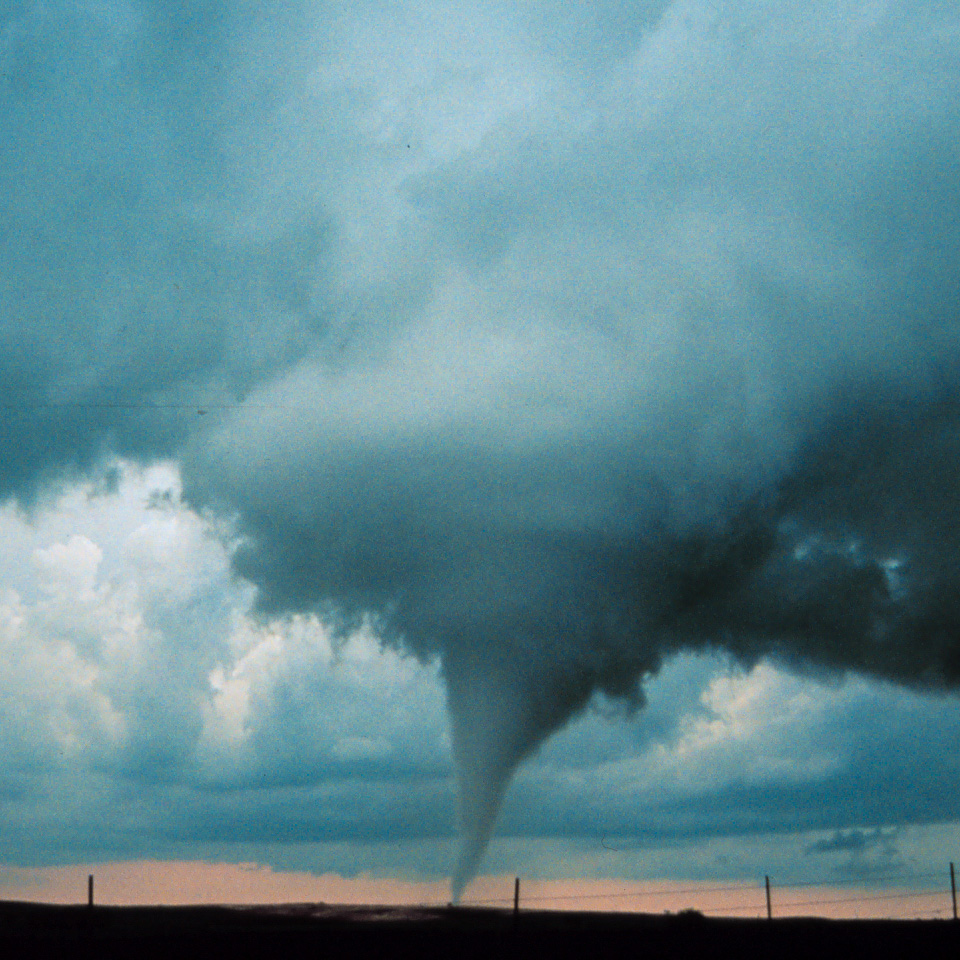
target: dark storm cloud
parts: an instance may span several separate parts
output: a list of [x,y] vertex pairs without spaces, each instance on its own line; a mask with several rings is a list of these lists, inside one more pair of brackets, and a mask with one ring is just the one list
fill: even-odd
[[885,832],[877,829],[868,833],[862,830],[842,831],[837,831],[831,838],[817,841],[808,846],[806,852],[811,855],[823,854],[837,852],[849,852],[855,854],[861,854],[877,846],[888,847],[893,845],[896,839],[895,832]]
[[[581,14],[511,3],[480,12],[453,4],[285,6],[283,15],[222,3],[13,6],[3,24],[4,211],[3,321],[4,489],[25,491],[48,472],[92,462],[107,448],[143,456],[183,451],[189,498],[234,514],[246,541],[235,561],[269,611],[318,608],[348,624],[373,611],[385,638],[444,663],[468,839],[456,886],[475,869],[512,769],[598,691],[638,701],[638,682],[681,648],[722,645],[747,662],[774,653],[798,664],[872,673],[909,683],[953,684],[960,673],[958,470],[958,105],[957,13],[940,4],[677,2],[640,8],[588,3]],[[196,417],[195,400],[228,397]]]
[[[265,372],[302,353],[324,323],[309,306],[314,267],[328,229],[321,209],[257,211],[272,191],[269,174],[250,161],[266,148],[277,85],[298,83],[294,37],[301,19],[294,4],[266,24],[256,11],[238,12],[216,3],[23,4],[6,4],[0,18],[0,183],[0,246],[0,402],[3,412],[0,492],[29,494],[38,477],[91,464],[111,449],[145,457],[169,454],[191,430],[198,406],[213,398],[231,400]],[[248,31],[259,39],[255,47],[237,34]],[[271,67],[283,60],[282,79]]]
[[668,653],[688,645],[723,645],[748,660],[775,652],[794,662],[871,672],[908,682],[952,683],[958,675],[957,403],[956,226],[948,211],[956,191],[956,52],[943,11],[905,6],[876,17],[857,5],[821,5],[811,27],[799,9],[677,4],[612,74],[597,104],[577,104],[579,125],[542,115],[492,131],[478,148],[408,182],[421,222],[409,242],[450,261],[454,279],[436,284],[435,302],[371,359],[346,371],[306,365],[200,448],[190,470],[198,498],[212,493],[239,509],[251,541],[237,561],[273,609],[329,601],[348,617],[371,607],[384,612],[384,627],[417,651],[443,655],[468,822],[480,824],[461,873],[468,876],[513,765],[599,690],[628,697]]

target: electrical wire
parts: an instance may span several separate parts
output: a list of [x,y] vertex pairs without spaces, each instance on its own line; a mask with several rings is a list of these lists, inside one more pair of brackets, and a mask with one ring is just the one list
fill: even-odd
[[[894,881],[931,879],[942,877],[942,872],[897,874],[859,878],[857,882],[864,883],[886,884]],[[777,885],[781,890],[787,888],[798,888],[812,886],[822,887],[837,886],[851,886],[851,879],[842,879],[834,878],[830,880],[778,881]],[[771,876],[771,884],[773,885],[775,878]]]

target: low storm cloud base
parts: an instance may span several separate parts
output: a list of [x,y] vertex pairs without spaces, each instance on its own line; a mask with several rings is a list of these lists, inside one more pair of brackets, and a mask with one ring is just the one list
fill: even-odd
[[0,492],[34,508],[61,481],[115,456],[178,459],[190,504],[229,517],[241,539],[233,560],[266,614],[317,613],[344,632],[373,621],[383,642],[442,665],[453,735],[464,841],[454,894],[474,875],[515,767],[599,695],[643,706],[643,682],[680,650],[723,649],[748,666],[770,656],[801,669],[860,673],[942,690],[960,679],[960,330],[958,326],[960,15],[940,3],[726,3],[719,0],[563,5],[291,2],[279,13],[256,3],[11,3],[0,14],[2,216],[0,399],[5,410]]

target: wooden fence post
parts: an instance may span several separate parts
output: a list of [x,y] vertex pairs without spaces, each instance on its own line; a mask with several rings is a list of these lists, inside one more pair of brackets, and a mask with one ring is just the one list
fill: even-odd
[[954,921],[958,920],[957,898],[954,862],[950,862],[950,875],[952,900],[953,916]]

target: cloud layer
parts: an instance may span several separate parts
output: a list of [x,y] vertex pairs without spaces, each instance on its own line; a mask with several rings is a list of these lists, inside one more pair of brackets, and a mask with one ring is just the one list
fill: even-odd
[[[280,868],[436,878],[447,868],[455,817],[450,751],[439,671],[381,646],[367,627],[338,641],[312,616],[263,620],[253,616],[251,587],[229,574],[229,536],[179,503],[176,473],[169,464],[142,471],[120,464],[112,487],[82,483],[27,519],[9,506],[0,514],[4,592],[0,608],[0,756],[4,773],[0,801],[3,862],[30,865],[146,856],[253,860]],[[631,716],[613,701],[601,701],[525,763],[506,798],[501,831],[512,840],[496,849],[493,868],[564,877],[584,857],[591,875],[657,876],[656,869],[680,870],[678,843],[696,868],[723,872],[710,852],[728,834],[784,833],[784,839],[755,853],[794,875],[807,859],[813,876],[833,847],[805,855],[808,846],[831,841],[837,825],[888,824],[900,850],[907,826],[955,819],[957,703],[859,679],[832,683],[800,678],[764,663],[744,672],[716,653],[672,657],[645,686],[646,708]],[[757,865],[742,851],[737,876],[751,876]],[[935,852],[914,838],[914,855],[924,865]],[[795,838],[796,830],[830,830],[811,839]],[[761,841],[741,839],[744,852]],[[866,839],[861,858],[873,863]]]

